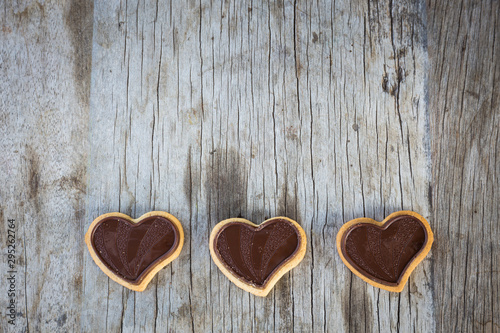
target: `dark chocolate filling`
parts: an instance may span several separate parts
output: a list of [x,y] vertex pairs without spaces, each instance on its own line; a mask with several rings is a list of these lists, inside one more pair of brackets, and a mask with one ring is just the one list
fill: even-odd
[[179,232],[174,224],[166,218],[161,216],[152,216],[146,218],[135,224],[125,219],[118,217],[109,217],[102,220],[96,225],[92,234],[91,243],[96,253],[107,267],[117,275],[130,283],[139,284],[143,278],[154,266],[158,262],[169,256],[177,247],[179,243]]
[[420,220],[412,216],[406,215],[396,217],[388,221],[381,227],[366,223],[361,223],[354,225],[347,230],[344,234],[341,241],[341,246],[342,252],[346,260],[361,273],[370,279],[387,286],[394,286],[398,284],[409,265],[418,254],[425,246],[427,242],[427,230]]
[[277,219],[265,223],[257,228],[242,222],[232,222],[227,224],[219,231],[214,240],[214,246],[216,254],[223,263],[234,275],[248,283],[259,287],[263,287],[276,270],[290,259],[295,254],[299,247],[300,243],[300,234],[294,225],[288,221],[283,219]]

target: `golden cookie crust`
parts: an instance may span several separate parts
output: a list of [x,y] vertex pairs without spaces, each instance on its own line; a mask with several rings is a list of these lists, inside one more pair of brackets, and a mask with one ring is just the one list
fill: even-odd
[[[233,283],[240,288],[257,296],[263,297],[267,296],[270,291],[283,275],[298,265],[305,255],[307,242],[306,234],[300,225],[295,221],[289,218],[280,216],[271,218],[257,225],[248,220],[241,218],[232,218],[224,220],[218,223],[213,229],[210,236],[209,246],[212,259],[224,275]],[[214,243],[216,237],[218,233],[225,225],[235,222],[244,223],[256,228],[261,227],[268,223],[278,219],[285,220],[293,224],[299,234],[299,243],[297,251],[294,254],[286,263],[274,272],[273,272],[264,286],[260,287],[248,283],[232,273],[219,258],[215,252]]]
[[[338,232],[336,242],[337,246],[337,250],[343,262],[353,273],[372,286],[393,292],[401,292],[404,288],[410,275],[417,266],[425,257],[430,251],[434,238],[433,233],[427,220],[418,213],[411,211],[399,211],[393,213],[388,216],[381,222],[366,217],[353,219],[342,226]],[[350,229],[354,225],[362,223],[372,224],[381,227],[387,222],[399,216],[411,216],[419,220],[425,228],[427,233],[427,238],[426,245],[410,263],[403,274],[399,282],[396,286],[389,286],[372,280],[361,273],[347,261],[342,252],[341,244],[344,233]]]
[[[144,291],[151,280],[159,271],[171,262],[178,257],[182,249],[184,241],[184,232],[181,224],[176,217],[166,212],[160,211],[152,211],[143,215],[136,219],[133,219],[128,215],[116,212],[103,214],[96,218],[89,227],[85,237],[85,242],[94,261],[99,267],[110,279],[131,290],[140,292]],[[160,216],[166,218],[176,226],[179,236],[179,241],[177,247],[172,254],[163,260],[157,262],[153,267],[142,279],[139,284],[133,284],[117,275],[106,266],[101,260],[95,251],[91,241],[93,232],[97,224],[102,220],[111,217],[116,217],[124,219],[135,224],[146,218],[151,217],[152,216]]]

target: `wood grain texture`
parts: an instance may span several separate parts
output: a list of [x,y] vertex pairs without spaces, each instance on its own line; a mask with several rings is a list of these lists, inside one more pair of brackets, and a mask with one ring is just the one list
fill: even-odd
[[434,293],[439,305],[436,309],[437,331],[474,332],[500,332],[500,240],[500,195],[500,141],[499,137],[500,121],[500,5],[498,1],[464,1],[456,5],[429,0],[429,46],[431,79],[429,86],[431,113],[431,130],[434,140],[432,145],[433,163],[433,207],[436,237],[432,269],[435,283]]
[[[88,122],[92,36],[92,3],[80,1],[0,1],[0,153],[0,218],[1,280],[0,305],[1,309],[0,332],[62,332],[73,331],[79,327],[83,296],[82,287],[84,249],[81,245],[82,235],[85,231],[86,170],[88,154]],[[16,286],[17,317],[15,326],[8,324],[5,316],[7,304],[7,219],[16,219],[16,251],[17,263]]]
[[[70,1],[0,0],[0,153],[0,214],[3,221],[15,217],[18,229],[18,315],[16,327],[4,325],[6,318],[0,315],[0,332],[121,332],[221,332],[230,331],[327,332],[346,331],[388,332],[495,331],[499,330],[498,222],[499,129],[499,6],[497,1],[443,3],[431,0],[331,1],[229,2],[124,0]],[[185,243],[180,256],[157,275],[143,293],[132,292],[108,279],[87,254],[83,237],[93,218],[114,210],[136,217],[153,210],[164,210],[179,218],[185,231]],[[280,214],[296,220],[309,237],[305,259],[283,277],[266,298],[256,297],[234,286],[211,261],[208,244],[211,229],[220,221],[235,216],[258,222]],[[429,256],[414,271],[401,295],[377,289],[351,274],[335,251],[335,235],[343,223],[363,215],[380,221],[395,210],[414,210],[428,219],[436,238]],[[1,223],[0,250],[6,254],[6,223]],[[7,307],[7,291],[0,290],[0,308]],[[6,272],[6,261],[0,261],[0,270]]]
[[[333,331],[340,327],[346,330],[433,330],[433,301],[428,262],[415,271],[405,292],[399,295],[378,290],[353,277],[335,252],[335,233],[343,223],[353,218],[367,215],[381,220],[394,210],[409,209],[430,215],[428,192],[430,178],[427,110],[425,98],[426,38],[424,4],[382,2],[372,5],[366,2],[266,3],[227,3],[191,2],[187,4],[140,1],[109,2],[99,1],[95,3],[90,132],[90,157],[87,220],[115,209],[135,217],[153,209],[165,210],[178,217],[186,229],[186,244],[179,258],[159,274],[143,294],[131,293],[108,280],[86,255],[85,259],[83,331],[211,331]],[[267,299],[256,298],[234,286],[211,262],[207,245],[211,229],[220,221],[237,215],[256,222],[282,214],[300,222],[311,242],[303,262],[280,280]]]

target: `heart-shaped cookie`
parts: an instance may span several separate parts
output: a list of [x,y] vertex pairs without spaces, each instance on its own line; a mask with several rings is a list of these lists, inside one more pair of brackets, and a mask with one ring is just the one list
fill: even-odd
[[337,249],[342,260],[351,271],[368,283],[376,287],[390,291],[398,292],[402,291],[411,273],[429,252],[433,241],[433,234],[427,221],[420,215],[411,211],[399,211],[390,215],[381,223],[368,218],[360,218],[352,220],[342,226],[337,235]]
[[155,211],[144,214],[139,219],[132,219],[127,215],[119,213],[110,213],[102,215],[95,219],[90,226],[85,236],[85,241],[93,259],[103,272],[116,282],[134,291],[143,291],[156,273],[177,257],[180,253],[184,240],[184,233],[180,223],[173,215],[160,211]]
[[285,217],[275,217],[267,220],[258,226],[245,219],[239,218],[233,218],[225,220],[217,224],[212,231],[209,245],[212,258],[221,271],[234,283],[239,287],[257,296],[266,296],[282,276],[297,265],[303,259],[306,249],[306,236],[304,231],[297,222]]

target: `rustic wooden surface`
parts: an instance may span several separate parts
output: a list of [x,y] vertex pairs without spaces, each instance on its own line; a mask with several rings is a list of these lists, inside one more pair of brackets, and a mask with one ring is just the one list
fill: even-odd
[[464,1],[454,8],[450,3],[431,0],[428,5],[429,10],[428,23],[430,70],[429,88],[430,124],[432,139],[432,162],[433,170],[432,195],[435,242],[433,247],[432,270],[434,278],[434,296],[437,301],[435,314],[438,331],[481,332],[500,332],[500,136],[500,1]]
[[[81,2],[66,3],[0,0],[0,184],[0,216],[2,220],[0,232],[1,256],[0,331],[13,332],[62,332],[73,331],[82,325],[81,316],[84,295],[82,270],[86,253],[81,241],[87,225],[85,215],[87,162],[89,149],[88,132],[93,15],[92,5]],[[6,316],[8,299],[7,266],[7,219],[16,219],[17,278],[16,283],[17,317],[15,326],[8,324]]]
[[[1,252],[6,253],[7,218],[17,220],[17,325],[6,324],[7,288],[0,289],[1,331],[92,332],[328,331],[409,332],[477,331],[494,332],[500,331],[499,286],[499,187],[500,67],[499,44],[500,10],[498,1],[451,3],[397,0],[378,1],[252,2],[190,2],[114,1],[0,1],[0,134],[0,178]],[[91,260],[82,239],[94,217],[116,210],[136,217],[150,210],[164,210],[176,215],[183,224],[187,238],[181,256],[157,275],[143,294],[130,291],[109,280]],[[254,297],[232,285],[211,261],[207,242],[212,227],[223,218],[242,216],[257,223],[275,215],[286,215],[300,222],[310,238],[304,262],[283,277],[267,298]],[[342,224],[355,217],[366,216],[382,220],[387,214],[402,209],[416,210],[429,220],[436,238],[429,257],[415,270],[402,294],[395,294],[373,288],[351,274],[335,252],[335,235]],[[7,259],[0,261],[3,276],[7,277]]]

